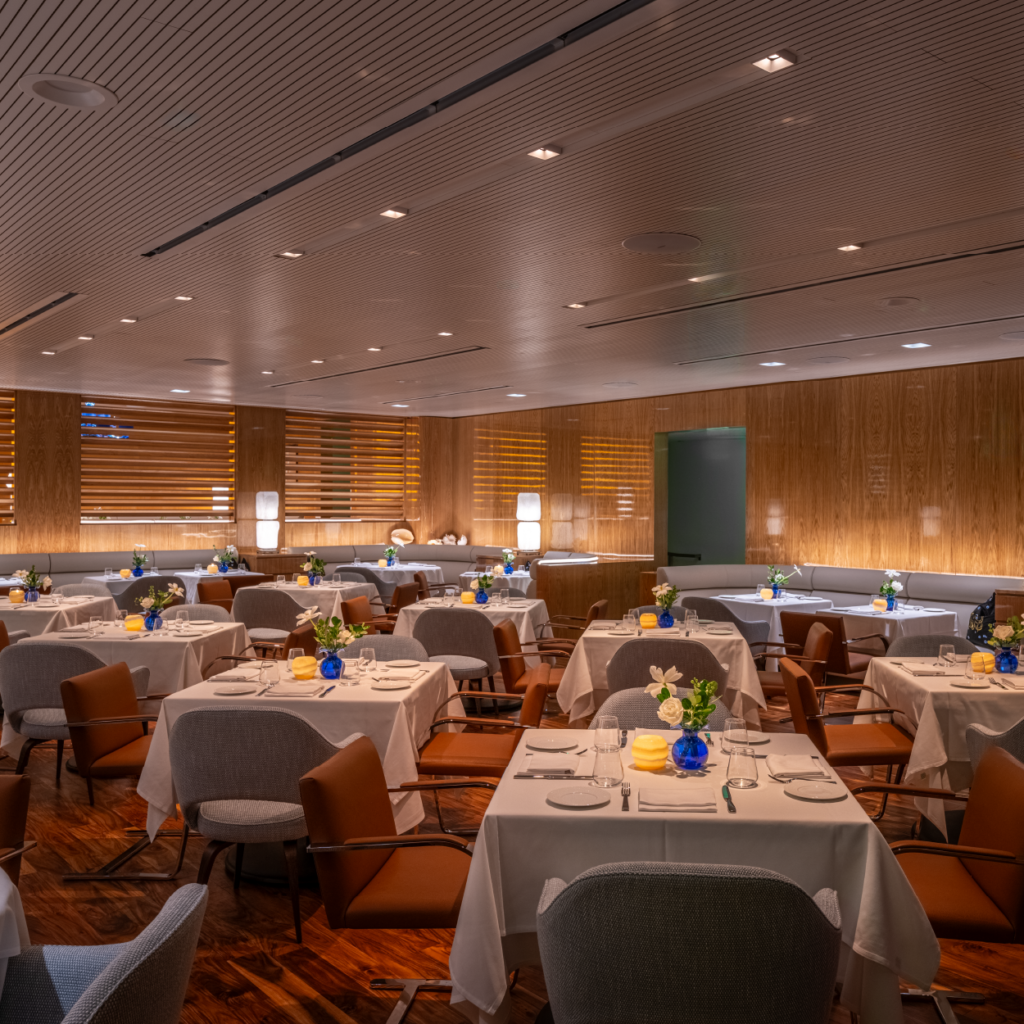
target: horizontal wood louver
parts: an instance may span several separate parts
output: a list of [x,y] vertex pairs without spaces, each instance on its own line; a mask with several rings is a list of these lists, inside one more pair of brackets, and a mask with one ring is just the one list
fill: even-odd
[[186,403],[83,396],[81,412],[81,521],[235,520],[235,416],[233,407]]
[[546,493],[547,481],[547,434],[542,431],[513,431],[485,428],[475,430],[473,461],[474,520],[516,520],[517,493],[526,492]]
[[590,436],[584,435],[581,441],[580,469],[582,494],[590,499],[590,517],[599,520],[618,520],[631,519],[639,515],[648,516],[651,504],[652,447],[645,441],[632,441],[614,437]]
[[418,420],[400,418],[377,418],[292,411],[286,412],[285,489],[285,513],[288,520],[412,521],[419,518],[420,452]]
[[12,524],[15,520],[15,391],[0,390],[0,475],[3,479],[3,485],[0,489],[0,524]]

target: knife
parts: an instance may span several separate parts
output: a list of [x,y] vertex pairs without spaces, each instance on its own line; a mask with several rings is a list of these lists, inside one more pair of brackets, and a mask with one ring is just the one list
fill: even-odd
[[722,794],[727,804],[729,813],[736,813],[736,809],[731,797],[728,785],[723,783],[722,790]]
[[332,691],[335,687],[335,684],[326,689],[317,696],[321,698],[324,697]]
[[568,774],[559,774],[541,775],[525,773],[512,776],[517,779],[537,779],[564,780],[570,779],[577,780],[593,780],[595,776],[591,776]]

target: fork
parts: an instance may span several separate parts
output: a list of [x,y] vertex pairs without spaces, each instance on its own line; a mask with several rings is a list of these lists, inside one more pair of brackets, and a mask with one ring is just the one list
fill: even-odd
[[631,786],[629,782],[623,782],[621,787],[622,801],[622,811],[627,812],[629,811],[629,798],[631,791]]

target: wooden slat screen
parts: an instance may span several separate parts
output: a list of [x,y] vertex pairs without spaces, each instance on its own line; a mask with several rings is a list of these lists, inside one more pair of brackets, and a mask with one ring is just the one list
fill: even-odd
[[103,520],[146,521],[189,519],[233,521],[235,504],[235,414],[231,406],[83,396],[81,426],[81,513],[83,523]]
[[288,520],[416,521],[419,517],[420,451],[418,420],[400,418],[376,418],[288,410],[286,414],[285,461],[285,513]]
[[0,390],[0,474],[3,478],[4,487],[0,487],[0,524],[12,524],[15,519],[15,391]]
[[546,493],[547,481],[547,434],[542,431],[514,431],[479,428],[474,432],[473,479],[474,519],[478,521],[515,520],[518,492]]
[[581,442],[581,493],[591,499],[590,516],[598,520],[620,520],[631,519],[639,515],[649,516],[651,504],[652,448],[648,442],[624,440],[620,438],[583,435]]

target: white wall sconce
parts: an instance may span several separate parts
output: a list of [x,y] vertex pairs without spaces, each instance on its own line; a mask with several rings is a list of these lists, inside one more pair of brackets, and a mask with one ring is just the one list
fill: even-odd
[[517,545],[520,550],[526,552],[540,551],[541,535],[540,527],[541,509],[541,499],[539,493],[531,492],[520,492],[517,496],[517,504],[516,517],[518,521],[517,532]]
[[278,551],[280,523],[278,519],[279,513],[279,494],[275,491],[259,491],[256,495],[256,543],[259,551],[268,552],[274,552]]

